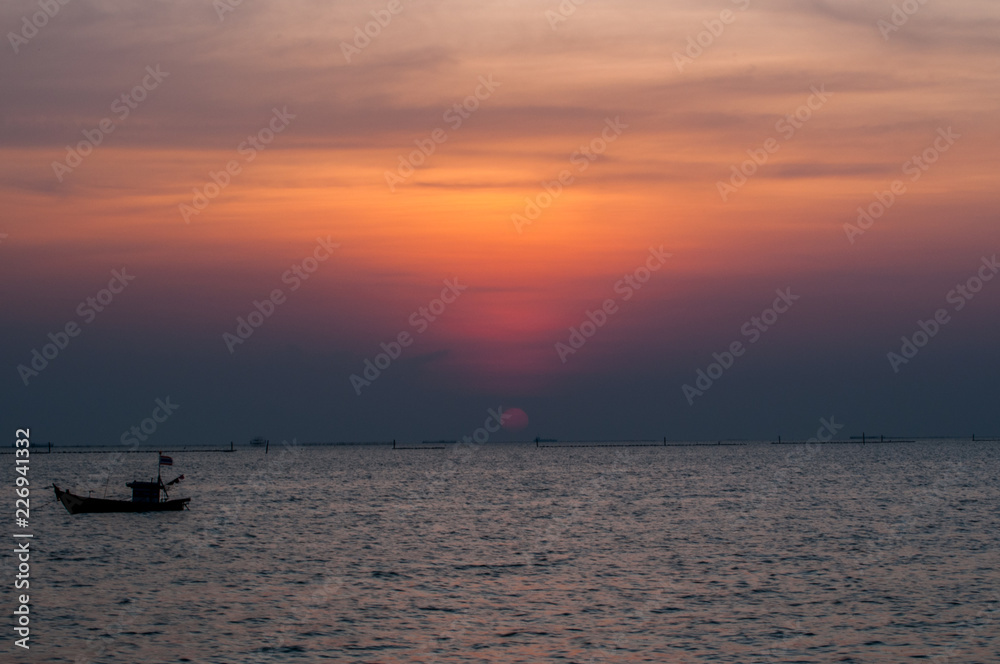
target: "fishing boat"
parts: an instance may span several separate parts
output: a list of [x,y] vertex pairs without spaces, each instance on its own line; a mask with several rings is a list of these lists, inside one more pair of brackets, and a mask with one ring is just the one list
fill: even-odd
[[132,500],[119,500],[79,496],[67,490],[63,490],[53,483],[56,497],[66,508],[70,514],[91,513],[141,512],[162,511],[179,511],[185,509],[191,498],[170,499],[166,488],[184,480],[183,474],[165,484],[161,479],[160,468],[165,465],[172,466],[172,458],[160,454],[157,479],[149,482],[135,481],[126,483],[127,487],[132,489]]

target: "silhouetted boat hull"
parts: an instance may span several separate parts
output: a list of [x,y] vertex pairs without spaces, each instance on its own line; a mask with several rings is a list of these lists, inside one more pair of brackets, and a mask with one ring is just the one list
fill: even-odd
[[62,503],[71,514],[90,513],[142,512],[159,511],[179,511],[184,509],[191,498],[185,498],[163,501],[136,501],[114,500],[78,496],[68,491],[61,490],[58,486],[53,485],[57,499]]

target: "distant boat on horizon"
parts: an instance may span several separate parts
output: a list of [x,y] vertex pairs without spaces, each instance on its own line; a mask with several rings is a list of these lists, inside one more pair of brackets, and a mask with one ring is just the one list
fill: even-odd
[[249,445],[252,447],[256,447],[265,446],[268,441],[260,436],[258,436],[250,440]]

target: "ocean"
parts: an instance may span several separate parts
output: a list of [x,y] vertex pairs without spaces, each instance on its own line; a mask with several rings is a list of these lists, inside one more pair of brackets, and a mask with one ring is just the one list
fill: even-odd
[[[156,454],[33,454],[31,468],[31,651],[5,646],[15,661],[88,663],[185,662],[212,663],[319,662],[402,663],[875,662],[999,662],[1000,653],[1000,442],[935,441],[897,444],[578,447],[499,444],[397,451],[388,446],[280,446],[238,450],[234,453],[176,452],[163,477],[187,476],[170,497],[191,496],[190,510],[175,513],[71,515],[55,500],[50,484],[110,497],[128,494],[123,482],[155,476]],[[7,616],[14,609],[13,556],[6,555],[3,600]],[[13,456],[2,455],[4,486],[14,486]]]

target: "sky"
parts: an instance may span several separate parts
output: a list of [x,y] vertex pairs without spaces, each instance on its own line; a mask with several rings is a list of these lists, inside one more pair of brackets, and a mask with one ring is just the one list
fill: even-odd
[[983,0],[927,2],[749,0],[706,2],[630,0],[276,2],[69,0],[12,0],[0,6],[0,209],[0,386],[6,430],[31,426],[35,442],[119,445],[131,427],[146,424],[144,446],[238,443],[258,435],[277,441],[459,440],[481,428],[491,409],[522,409],[526,414],[489,440],[807,438],[832,417],[838,436],[1000,435],[997,253],[1000,74],[1000,4]]

